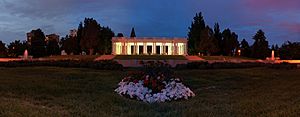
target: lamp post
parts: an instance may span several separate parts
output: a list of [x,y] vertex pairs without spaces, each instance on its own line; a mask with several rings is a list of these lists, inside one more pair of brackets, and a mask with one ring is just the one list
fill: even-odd
[[238,52],[238,56],[241,56],[241,50],[239,48]]

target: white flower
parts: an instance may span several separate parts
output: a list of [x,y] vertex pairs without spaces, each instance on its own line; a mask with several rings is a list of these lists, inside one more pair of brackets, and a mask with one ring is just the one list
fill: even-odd
[[174,100],[183,99],[187,99],[190,97],[194,97],[195,95],[189,88],[185,86],[181,83],[176,83],[174,79],[170,82],[168,83],[164,81],[163,83],[165,84],[165,88],[161,90],[161,92],[153,94],[152,95],[152,90],[148,88],[143,86],[143,81],[141,80],[137,82],[139,83],[127,82],[123,82],[123,79],[118,85],[120,86],[114,91],[121,95],[127,95],[131,98],[135,98],[144,102],[152,103],[157,102],[164,102]]

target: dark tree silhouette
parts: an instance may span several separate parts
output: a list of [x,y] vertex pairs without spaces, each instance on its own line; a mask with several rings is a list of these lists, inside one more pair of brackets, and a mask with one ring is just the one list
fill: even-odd
[[222,54],[223,48],[222,34],[220,30],[219,24],[217,23],[215,23],[214,28],[214,36],[216,40],[216,46],[218,49],[218,50],[217,54],[220,55]]
[[287,41],[289,42],[285,42],[279,50],[280,55],[280,59],[287,60],[300,60],[300,42],[291,42]]
[[75,53],[73,54],[80,54],[82,50],[80,44],[80,42],[82,38],[83,34],[82,35],[83,31],[83,25],[81,21],[79,25],[80,26],[78,26],[76,39],[77,43],[76,42],[77,47],[73,49],[77,50],[73,52]]
[[238,47],[239,44],[238,39],[238,35],[237,35],[229,29],[225,29],[222,34],[223,36],[223,51],[224,51],[223,55],[230,56],[232,56],[235,52],[235,51]]
[[95,54],[94,53],[95,47],[96,49],[98,45],[99,47],[99,43],[97,43],[100,38],[100,34],[101,28],[100,24],[98,24],[98,22],[92,18],[85,18],[84,23],[84,25],[82,33],[82,37],[80,41],[81,48],[84,50],[88,50],[89,51],[89,55]]
[[46,49],[45,36],[41,29],[36,29],[38,30],[32,30],[31,32],[33,35],[31,39],[31,44],[29,50],[29,54],[33,56],[34,57],[41,57],[46,56]]
[[267,58],[270,54],[270,50],[268,44],[268,42],[265,36],[265,34],[262,30],[258,30],[254,37],[253,38],[255,41],[253,45],[252,44],[252,48],[251,57],[259,59],[266,59],[266,56]]
[[119,33],[118,32],[117,37],[123,37],[125,36],[121,33]]
[[0,42],[0,57],[7,57],[7,49],[5,45],[6,44],[1,41]]
[[250,57],[251,53],[251,49],[248,42],[244,39],[241,41],[241,48],[240,46],[241,52],[241,56],[248,57]]
[[204,53],[209,56],[212,54],[215,54],[218,50],[216,43],[216,39],[215,39],[213,31],[207,26],[204,30],[201,31],[201,38],[200,36],[201,40],[199,46],[199,50],[203,53]]
[[98,46],[97,51],[101,54],[111,54],[112,50],[112,37],[116,36],[115,35],[113,31],[108,27],[101,27],[101,39],[99,43],[100,43],[100,46]]
[[75,54],[79,51],[76,51],[76,49],[73,49],[78,47],[78,42],[76,38],[77,37],[71,37],[67,35],[65,36],[67,37],[63,37],[61,40],[61,50],[66,50],[64,51],[68,54]]
[[8,55],[11,57],[17,57],[24,54],[24,52],[27,48],[28,46],[26,41],[21,42],[20,40],[15,40],[15,41],[10,43],[8,46]]
[[205,29],[206,26],[205,23],[204,19],[201,12],[199,13],[197,13],[195,17],[194,16],[193,21],[190,27],[189,26],[188,39],[188,54],[194,55],[199,53],[197,52],[200,52],[199,47],[199,45],[201,41],[201,31]]
[[132,28],[130,36],[132,38],[136,37],[135,30],[136,29]]
[[276,43],[274,46],[274,43],[271,47],[271,50],[274,50],[275,56],[278,57],[279,57],[279,47]]
[[48,55],[59,55],[60,54],[59,43],[57,40],[49,40],[46,45],[46,50]]

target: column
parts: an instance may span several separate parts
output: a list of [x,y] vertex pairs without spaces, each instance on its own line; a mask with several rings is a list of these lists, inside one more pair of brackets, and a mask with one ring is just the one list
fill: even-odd
[[124,55],[125,53],[125,43],[123,42],[121,46],[122,46],[122,49],[121,54]]
[[123,54],[128,55],[128,53],[127,48],[128,50],[127,46],[127,42],[125,42],[125,48],[124,46],[125,50],[125,53]]
[[135,47],[136,55],[138,55],[139,51],[138,50],[138,46],[137,41]]
[[147,55],[145,54],[147,54],[147,45],[144,41],[143,44],[143,54]]
[[174,43],[174,55],[177,55],[178,53],[178,48],[177,43]]
[[157,54],[156,51],[156,42],[153,42],[154,47],[152,48],[152,52],[153,54]]

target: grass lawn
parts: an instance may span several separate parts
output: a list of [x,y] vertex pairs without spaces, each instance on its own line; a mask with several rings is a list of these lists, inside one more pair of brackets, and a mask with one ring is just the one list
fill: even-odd
[[53,117],[60,116],[144,116],[152,117],[157,116],[230,116],[296,116],[300,114],[300,70],[276,70],[264,68],[240,69],[216,70],[190,70],[176,71],[177,75],[184,78],[184,82],[196,93],[196,97],[189,100],[179,101],[157,104],[149,104],[125,98],[120,96],[113,91],[126,72],[119,72],[95,70],[91,69],[69,68],[47,67],[25,67],[23,68],[0,68],[0,116],[30,116],[45,117],[49,116]]
[[225,60],[223,59],[228,60],[256,60],[256,59],[244,57],[230,56],[199,56],[202,58],[206,60]]
[[131,59],[138,60],[186,60],[186,58],[184,56],[180,55],[119,55],[117,56],[113,59],[126,60],[133,60]]

